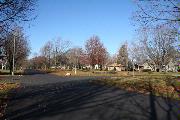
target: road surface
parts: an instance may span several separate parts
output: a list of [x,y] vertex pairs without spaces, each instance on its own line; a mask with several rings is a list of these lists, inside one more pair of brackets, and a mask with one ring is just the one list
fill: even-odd
[[10,98],[6,111],[5,119],[10,120],[176,120],[180,119],[180,116],[177,114],[180,114],[180,106],[178,101],[172,101],[159,97],[155,97],[151,95],[144,95],[136,93],[124,91],[117,88],[99,85],[92,82],[95,78],[91,77],[75,77],[77,78],[69,77],[61,77],[53,75],[47,74],[37,74],[33,75],[29,75],[20,77],[15,79],[21,82],[23,87],[16,92],[12,94],[12,98]]

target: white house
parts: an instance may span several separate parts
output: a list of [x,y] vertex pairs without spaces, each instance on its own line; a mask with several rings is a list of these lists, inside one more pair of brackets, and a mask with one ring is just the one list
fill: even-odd
[[153,71],[157,70],[155,69],[155,65],[147,61],[146,60],[143,64],[139,64],[135,63],[134,65],[134,69],[137,71],[143,71],[144,70]]
[[107,67],[109,71],[114,70],[118,71],[122,71],[126,69],[125,68],[123,65],[115,63],[108,65]]
[[95,71],[96,70],[100,69],[100,65],[96,64],[94,67]]
[[[177,70],[177,64],[171,60],[167,65],[163,65],[162,71],[167,71],[167,72],[171,71],[172,72],[176,72]],[[141,67],[142,65],[142,69],[139,70],[146,70],[155,71],[159,71],[158,67],[155,65],[151,63],[148,63],[147,61],[141,65],[138,65]]]
[[177,64],[171,60],[170,61],[165,67],[164,65],[164,70],[168,72],[176,72],[177,70]]
[[1,54],[0,57],[0,65],[2,70],[6,69],[7,61],[7,60],[4,54]]
[[153,65],[150,65],[150,64],[146,62],[142,65],[144,70],[148,70],[153,71],[155,70]]

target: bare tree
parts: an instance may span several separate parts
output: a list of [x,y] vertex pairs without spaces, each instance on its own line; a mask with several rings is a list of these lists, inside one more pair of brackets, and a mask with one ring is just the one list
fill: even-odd
[[95,64],[104,65],[107,57],[107,53],[106,49],[103,44],[104,43],[101,43],[99,38],[98,36],[95,36],[91,37],[88,41],[87,39],[86,44],[85,46],[88,57],[88,59],[91,66],[92,64],[93,68]]
[[[13,53],[15,56],[14,55],[15,63],[16,67],[21,66],[23,62],[29,54],[30,53],[30,49],[28,41],[23,32],[22,29],[18,28],[16,30],[9,33],[6,37],[6,39],[3,46],[5,52],[9,65],[10,73],[12,72],[13,62]],[[15,44],[15,54],[14,51],[14,45]],[[16,36],[14,32],[18,33],[16,34]],[[14,39],[15,39],[15,43],[14,43]]]
[[177,51],[175,47],[176,41],[175,37],[177,37],[173,34],[172,33],[172,29],[170,29],[167,27],[158,27],[160,28],[150,29],[145,29],[141,32],[145,33],[143,35],[143,40],[141,41],[143,45],[145,52],[145,53],[151,61],[155,64],[157,68],[161,70],[163,67],[163,65],[167,65],[168,64],[170,60],[175,60]]
[[149,26],[160,24],[166,24],[173,25],[173,27],[175,27],[179,26],[180,18],[180,1],[178,0],[144,0],[134,0],[135,4],[136,2],[137,8],[138,8],[136,12],[134,12],[133,17],[134,20],[139,22],[140,24],[144,26],[144,25]]
[[48,63],[46,65],[49,69],[52,65],[53,66],[57,67],[57,65],[66,64],[67,60],[66,56],[65,55],[67,51],[68,50],[70,45],[70,41],[68,41],[60,39],[55,39],[57,40],[52,40],[47,42],[41,49],[41,55],[45,57],[46,58],[46,62],[44,63]]
[[2,31],[7,31],[12,30],[10,29],[19,23],[23,21],[27,21],[31,20],[35,18],[33,15],[36,2],[36,0],[1,0],[0,3],[0,33],[2,33]]
[[76,69],[76,67],[80,68],[80,59],[83,51],[82,48],[74,47],[76,48],[73,48],[69,49],[66,55],[70,64],[72,64]]
[[[34,13],[35,9],[34,10],[36,3],[37,0],[0,0],[0,47],[1,49],[5,47],[3,43],[6,41],[7,36],[12,33],[8,33],[11,32],[12,32],[13,28],[17,27],[18,26],[24,22],[30,21],[34,19],[36,17]],[[6,58],[0,58],[1,60]]]
[[51,61],[53,49],[53,45],[51,41],[49,41],[41,48],[41,52],[42,56],[43,56],[45,57],[45,61],[46,65],[45,69],[48,68],[49,69],[51,65]]
[[70,44],[71,42],[68,40],[64,40],[60,38],[57,39],[53,41],[52,40],[53,46],[53,56],[54,66],[60,65],[61,67],[62,64],[66,64],[66,59],[67,61],[66,55],[65,55],[68,50],[69,50]]
[[107,55],[106,64],[105,62],[106,65],[110,64],[117,63],[117,55],[115,54],[112,55],[108,54]]
[[32,69],[45,69],[46,63],[47,65],[46,61],[46,57],[42,56],[37,56],[33,57],[33,58],[29,60],[29,64],[28,67]]
[[145,51],[145,47],[144,47],[142,42],[140,41],[136,41],[136,43],[132,43],[132,44],[129,50],[129,58],[134,62],[137,64],[143,64],[148,58],[148,57]]
[[85,50],[82,50],[80,57],[80,61],[79,61],[81,65],[90,65],[90,62],[88,58],[88,55]]
[[125,44],[120,47],[117,57],[118,57],[117,63],[118,62],[120,64],[124,65],[127,71],[128,63],[128,52],[127,43]]

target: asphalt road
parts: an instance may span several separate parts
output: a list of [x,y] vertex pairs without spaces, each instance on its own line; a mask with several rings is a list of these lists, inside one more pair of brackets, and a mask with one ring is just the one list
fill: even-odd
[[[9,101],[6,111],[6,114],[4,119],[9,120],[176,120],[180,119],[180,105],[178,101],[172,101],[159,97],[155,97],[151,95],[144,95],[136,93],[128,92],[117,88],[98,85],[91,82],[96,78],[92,77],[75,77],[77,78],[69,77],[59,77],[54,75],[44,74],[37,74],[33,75],[29,75],[15,78],[21,82],[23,87],[17,90],[17,92],[12,94],[13,96]],[[10,77],[6,79],[13,80]]]

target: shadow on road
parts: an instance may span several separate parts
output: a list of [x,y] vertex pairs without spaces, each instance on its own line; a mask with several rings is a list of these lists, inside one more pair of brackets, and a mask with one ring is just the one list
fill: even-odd
[[142,120],[175,120],[180,119],[178,115],[179,110],[180,106],[178,101],[173,101],[165,99],[159,97],[155,97],[151,94],[146,96],[139,94],[125,91],[115,88],[105,86],[97,85],[91,82],[83,81],[69,81],[71,82],[50,84],[38,86],[27,86],[26,88],[22,88],[10,101],[5,118],[9,120],[25,120],[23,119],[41,120],[39,119],[48,120],[83,120],[119,120],[123,119]]

